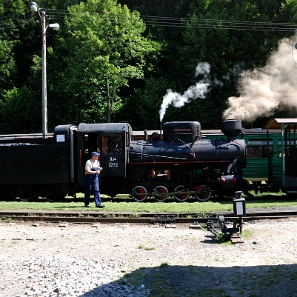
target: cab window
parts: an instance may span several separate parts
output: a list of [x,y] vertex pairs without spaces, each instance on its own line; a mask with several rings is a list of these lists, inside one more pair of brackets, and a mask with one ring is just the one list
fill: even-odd
[[110,135],[106,135],[102,136],[102,153],[103,155],[114,154],[121,154],[122,150],[122,135],[117,135],[114,134]]

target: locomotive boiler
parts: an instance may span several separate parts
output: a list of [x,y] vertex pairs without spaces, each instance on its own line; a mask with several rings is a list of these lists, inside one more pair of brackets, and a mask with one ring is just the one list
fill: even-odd
[[168,197],[174,197],[179,201],[185,201],[190,196],[195,196],[198,200],[205,201],[209,198],[212,192],[223,193],[227,190],[241,189],[244,184],[242,177],[242,169],[245,165],[245,153],[246,147],[244,139],[234,139],[242,131],[241,122],[234,120],[229,120],[222,123],[222,130],[227,139],[211,140],[201,138],[201,126],[197,121],[177,122],[168,122],[163,125],[163,134],[153,133],[151,140],[134,140],[132,127],[127,123],[112,123],[68,125],[59,125],[44,139],[41,134],[26,134],[0,135],[0,197],[19,197],[24,200],[41,196],[51,200],[84,191],[84,166],[92,151],[100,151],[100,163],[104,169],[100,175],[100,192],[113,197],[118,194],[129,193],[135,201],[142,201],[149,197],[153,197],[159,201],[163,201]]

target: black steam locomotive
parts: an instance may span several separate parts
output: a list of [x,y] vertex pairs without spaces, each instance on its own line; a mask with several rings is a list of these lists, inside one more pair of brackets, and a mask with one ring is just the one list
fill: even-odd
[[242,169],[246,164],[246,145],[244,140],[235,138],[242,131],[241,122],[234,120],[227,120],[222,123],[222,131],[226,136],[226,140],[215,140],[201,139],[201,127],[199,123],[194,121],[180,122],[168,122],[163,125],[163,135],[155,132],[150,140],[134,140],[132,127],[127,123],[111,123],[99,124],[59,125],[44,139],[41,134],[26,134],[0,135],[0,194],[2,198],[19,197],[24,200],[29,198],[46,197],[50,200],[84,191],[84,166],[92,151],[100,151],[100,163],[104,169],[100,175],[100,192],[113,197],[118,194],[129,193],[135,201],[142,201],[149,197],[153,197],[159,201],[163,201],[169,196],[173,196],[179,201],[184,201],[190,196],[196,196],[198,200],[207,201],[213,191],[220,192],[230,189],[234,193],[235,189],[244,190],[245,183],[242,179]]

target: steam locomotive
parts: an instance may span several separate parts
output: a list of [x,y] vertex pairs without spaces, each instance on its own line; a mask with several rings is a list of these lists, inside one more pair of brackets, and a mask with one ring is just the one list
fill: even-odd
[[0,198],[19,197],[24,200],[40,197],[46,197],[50,200],[64,197],[84,190],[85,164],[86,160],[90,158],[90,153],[94,151],[100,152],[100,164],[104,169],[100,175],[100,193],[113,197],[119,194],[129,193],[134,200],[143,201],[148,197],[153,197],[159,201],[163,201],[168,197],[174,197],[179,201],[185,201],[190,196],[194,196],[201,201],[207,201],[214,191],[219,192],[239,190],[245,190],[245,182],[242,177],[242,169],[246,164],[246,142],[242,139],[235,139],[242,130],[241,121],[227,120],[222,123],[222,132],[226,135],[226,139],[201,139],[201,127],[198,121],[168,122],[163,125],[163,135],[155,132],[150,140],[134,140],[132,127],[127,123],[112,123],[68,125],[59,125],[45,138],[40,134],[24,134],[0,135]]

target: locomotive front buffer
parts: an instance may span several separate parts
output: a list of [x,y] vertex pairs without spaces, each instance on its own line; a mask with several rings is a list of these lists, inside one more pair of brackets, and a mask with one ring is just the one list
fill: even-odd
[[231,240],[232,243],[242,243],[243,241],[241,237],[243,224],[243,217],[246,216],[245,198],[242,197],[242,191],[235,191],[235,198],[233,198],[233,214],[234,218],[232,218],[233,224],[231,228],[226,225],[225,218],[223,215],[218,216],[218,221],[210,220],[207,223],[207,230],[212,232],[216,237],[219,241],[224,241]]

